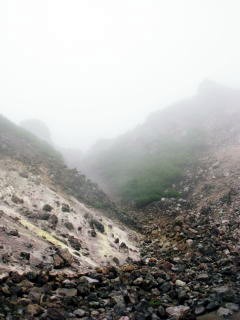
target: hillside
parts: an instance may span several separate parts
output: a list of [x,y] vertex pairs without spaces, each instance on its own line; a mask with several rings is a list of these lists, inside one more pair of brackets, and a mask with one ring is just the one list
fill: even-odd
[[43,140],[49,144],[53,144],[50,131],[46,124],[44,122],[37,119],[27,119],[20,122],[20,126],[30,132],[37,137],[42,140]]
[[[141,236],[105,216],[103,211],[91,208],[65,191],[61,186],[56,184],[54,176],[49,175],[54,164],[65,170],[59,155],[51,148],[44,152],[34,137],[30,138],[26,132],[14,135],[17,127],[3,119],[2,140],[0,167],[0,244],[0,319],[58,320],[73,319],[110,319],[133,320],[144,319],[167,320],[221,320],[225,319],[238,320],[240,304],[239,293],[240,282],[239,245],[239,203],[240,149],[238,145],[231,144],[231,140],[220,148],[209,149],[209,154],[202,153],[196,166],[188,167],[181,181],[181,188],[187,191],[184,198],[163,198],[150,204],[142,210],[132,211],[128,213],[144,230]],[[26,153],[28,144],[31,152]]]
[[[113,258],[117,261],[122,262],[128,257],[127,252],[133,250],[132,254],[137,256],[137,251],[134,245],[130,250],[132,240],[128,236],[129,232],[118,223],[117,210],[114,205],[97,186],[77,171],[66,167],[60,154],[47,144],[1,116],[0,121],[0,185],[1,247],[0,252],[1,258],[0,269],[27,271],[41,269],[61,269],[67,267],[74,269],[84,269],[110,262]],[[127,249],[126,251],[119,249],[123,242]],[[114,244],[115,238],[119,239],[119,244]],[[109,216],[114,217],[115,221],[109,220]]]
[[88,205],[97,209],[102,209],[104,214],[112,218],[120,220],[136,228],[136,225],[127,214],[117,208],[113,202],[109,198],[98,186],[78,170],[69,168],[65,164],[62,155],[57,151],[53,147],[24,129],[15,125],[8,120],[1,116],[0,119],[0,157],[3,158],[9,157],[25,164],[27,170],[36,175],[44,173],[47,175],[53,184],[61,188],[67,194],[74,197]]
[[133,203],[140,207],[164,197],[180,197],[183,191],[179,186],[184,175],[186,168],[197,165],[199,157],[210,150],[226,145],[239,143],[240,135],[239,121],[240,117],[240,91],[224,87],[208,81],[201,84],[196,95],[167,108],[154,113],[144,123],[133,130],[118,138],[93,148],[81,163],[83,170],[103,187],[106,192],[119,200],[129,203]]
[[[67,168],[60,153],[58,152],[50,145],[43,140],[39,139],[28,131],[15,125],[3,117],[0,117],[0,144],[1,158],[6,157],[20,161],[29,166],[28,170],[31,170],[35,173],[41,173],[41,171],[47,170],[53,181],[58,180],[58,183],[74,195],[81,197],[81,200],[94,206],[102,206],[107,208],[111,208],[112,204],[107,198],[105,194],[92,182],[78,172]],[[82,188],[83,191],[80,195],[74,194],[74,188],[75,184]],[[74,183],[71,182],[75,179]],[[66,185],[64,179],[66,179]]]
[[[94,168],[99,180],[103,180],[107,190],[126,205],[127,210],[120,210],[98,186],[75,169],[68,169],[60,154],[49,145],[4,118],[0,117],[0,319],[61,320],[67,319],[160,320],[238,320],[240,316],[240,262],[239,227],[240,127],[239,92],[207,83],[200,87],[197,96],[151,115],[144,124],[116,140],[101,144],[88,156],[89,170]],[[141,234],[129,229],[129,225],[142,230]]]

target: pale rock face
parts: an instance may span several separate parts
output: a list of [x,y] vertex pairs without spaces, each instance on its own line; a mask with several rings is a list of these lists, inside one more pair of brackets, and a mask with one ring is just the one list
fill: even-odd
[[[44,263],[51,265],[54,256],[48,252],[50,246],[57,246],[68,250],[73,257],[78,268],[82,269],[86,269],[94,267],[98,265],[105,265],[117,260],[123,264],[127,258],[138,259],[138,250],[136,246],[137,242],[132,240],[133,238],[137,239],[137,234],[104,216],[101,211],[87,207],[73,197],[67,195],[50,184],[47,176],[36,177],[30,173],[28,178],[22,177],[19,173],[24,169],[22,164],[17,162],[0,160],[0,187],[1,191],[0,200],[0,209],[2,213],[0,227],[6,226],[7,229],[17,229],[19,232],[18,244],[14,246],[14,239],[4,237],[5,232],[1,234],[3,249],[0,249],[0,255],[5,250],[11,248],[12,252],[12,264],[12,268],[16,267],[19,262],[20,251],[27,251],[30,255],[29,263],[21,264],[22,269],[31,269],[33,261],[38,264],[44,260]],[[129,250],[121,250],[120,245],[123,241]],[[58,259],[58,266],[64,265],[63,261]],[[25,244],[32,244],[32,248],[28,249]],[[21,201],[12,201],[14,194],[16,199],[20,199]],[[42,208],[52,208],[48,212]],[[120,243],[116,243],[115,239],[120,239]],[[92,231],[95,231],[95,237],[92,236]],[[129,233],[133,237],[130,239]],[[38,179],[38,183],[34,182]],[[95,225],[91,222],[94,221]]]

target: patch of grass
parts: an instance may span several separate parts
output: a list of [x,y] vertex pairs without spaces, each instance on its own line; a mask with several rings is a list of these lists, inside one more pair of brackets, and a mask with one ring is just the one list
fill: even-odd
[[153,307],[157,307],[161,305],[161,301],[159,300],[150,300],[149,303],[149,305]]
[[98,153],[94,156],[91,164],[90,164],[92,172],[95,172],[98,178],[116,198],[120,198],[125,202],[141,207],[165,197],[172,198],[180,197],[177,186],[185,174],[185,169],[189,166],[196,164],[199,152],[206,146],[206,138],[204,133],[199,129],[186,130],[179,134],[179,136],[170,136],[166,133],[159,136],[150,129],[149,132],[145,132],[146,135],[141,134],[134,136],[130,134],[118,139],[108,150]]
[[179,192],[172,187],[175,185],[182,179],[184,172],[184,167],[191,158],[185,154],[180,154],[176,154],[174,158],[169,155],[165,156],[158,157],[154,159],[153,158],[141,165],[142,171],[137,173],[134,177],[127,182],[122,189],[121,193],[122,197],[125,201],[134,201],[137,207],[142,207],[147,205],[152,202],[159,200],[163,197],[170,198],[176,198],[180,196]]

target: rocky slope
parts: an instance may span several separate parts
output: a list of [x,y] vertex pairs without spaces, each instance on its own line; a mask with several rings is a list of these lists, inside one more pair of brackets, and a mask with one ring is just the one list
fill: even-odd
[[[142,258],[146,261],[154,257],[156,265],[169,271],[175,284],[175,292],[172,297],[177,302],[189,306],[196,316],[216,310],[217,314],[213,313],[211,317],[207,316],[202,319],[231,319],[234,312],[239,310],[240,302],[240,216],[239,212],[240,196],[239,182],[240,172],[239,160],[240,152],[240,146],[234,145],[217,147],[210,156],[206,154],[200,160],[200,165],[192,170],[188,170],[181,187],[185,197],[180,199],[163,199],[150,205],[141,213],[137,214],[138,218],[146,227],[145,231],[146,237],[142,246]],[[240,313],[234,315],[235,319],[240,319]],[[171,288],[166,289],[171,293]]]
[[[130,261],[118,267],[114,258],[114,266],[97,267],[92,265],[92,269],[86,268],[85,253],[86,249],[82,247],[78,252],[84,255],[75,257],[76,248],[70,248],[72,239],[64,238],[72,256],[55,242],[51,249],[43,239],[41,247],[46,257],[41,264],[42,271],[38,271],[38,267],[30,268],[31,263],[39,263],[39,257],[42,253],[38,246],[40,237],[31,228],[31,224],[43,227],[42,222],[37,222],[39,216],[32,216],[22,210],[23,203],[29,203],[28,197],[34,200],[34,208],[46,206],[42,213],[49,213],[47,203],[51,205],[55,214],[61,216],[61,226],[66,216],[71,215],[75,218],[74,209],[69,212],[68,203],[72,209],[76,206],[50,189],[45,193],[42,189],[42,182],[37,183],[37,187],[31,184],[28,191],[26,181],[34,179],[18,168],[15,162],[13,168],[9,167],[10,161],[5,165],[12,192],[15,185],[22,185],[25,192],[21,198],[16,193],[1,195],[5,197],[2,205],[5,210],[2,214],[1,221],[5,229],[0,236],[15,242],[10,244],[13,249],[11,257],[3,255],[5,268],[1,270],[0,283],[0,319],[106,319],[166,319],[170,320],[185,319],[214,320],[239,319],[240,294],[239,225],[239,184],[237,179],[240,174],[239,162],[240,148],[235,146],[229,146],[201,159],[201,166],[188,171],[185,179],[182,183],[183,190],[189,190],[184,199],[164,199],[149,206],[142,212],[132,212],[140,223],[144,225],[144,237],[141,244],[141,258],[139,262]],[[19,214],[28,221],[27,225],[15,218]],[[90,245],[91,240],[85,233],[83,239]],[[101,226],[95,239],[101,240]],[[7,214],[10,206],[15,213],[11,213],[11,219]],[[40,186],[41,199],[35,190]],[[77,265],[76,258],[81,259],[81,266]],[[2,164],[1,175],[3,179],[4,165]],[[49,222],[45,221],[45,227],[49,228]],[[115,246],[118,242],[116,237],[113,242]],[[89,228],[89,224],[85,222],[85,227]],[[132,257],[133,251],[127,253]],[[123,246],[120,251],[127,249]],[[44,237],[50,235],[45,232]],[[58,226],[53,233],[57,232]]]
[[231,146],[214,150],[211,156],[206,155],[200,160],[201,166],[188,170],[181,186],[185,196],[181,199],[163,199],[148,206],[145,210],[131,213],[144,227],[144,237],[141,243],[141,258],[139,262],[130,261],[120,266],[97,267],[87,272],[57,272],[53,270],[45,270],[41,272],[29,272],[21,274],[14,272],[3,272],[0,278],[0,319],[49,319],[54,320],[63,319],[107,319],[128,320],[132,319],[175,320],[185,319],[190,320],[240,320],[240,259],[239,208],[240,200],[239,183],[240,169],[239,162],[240,146]]
[[[2,260],[0,278],[0,319],[43,319],[47,320],[70,319],[163,320],[240,320],[240,217],[239,213],[240,197],[239,181],[240,175],[238,135],[239,125],[234,119],[237,109],[237,103],[225,120],[226,127],[220,126],[219,136],[209,135],[208,147],[200,152],[197,164],[186,167],[181,180],[175,187],[181,196],[180,198],[163,198],[150,204],[142,210],[128,208],[132,220],[142,227],[142,236],[114,222],[100,211],[86,206],[80,198],[87,199],[83,187],[84,181],[74,189],[75,183],[79,177],[75,173],[62,175],[60,167],[45,165],[27,165],[15,157],[2,157],[0,166],[1,198],[1,246]],[[106,202],[110,211],[116,212],[111,202]],[[140,251],[140,259],[135,245],[137,238]]]
[[[67,169],[61,158],[52,148],[1,117],[0,136],[0,213],[1,217],[0,226],[0,238],[1,242],[0,253],[0,270],[16,270],[20,271],[61,269],[66,268],[73,271],[80,270],[86,270],[93,267],[110,263],[116,264],[123,263],[130,255],[135,259],[138,255],[138,251],[135,246],[137,235],[119,223],[116,216],[117,210],[114,205],[98,187],[84,176],[74,170]],[[101,207],[106,209],[100,210],[95,207]],[[112,221],[109,216],[115,217]]]
[[[0,161],[0,185],[1,239],[2,247],[0,251],[3,269],[15,268],[25,270],[35,268],[58,268],[70,265],[68,259],[72,261],[76,269],[99,265],[116,260],[121,262],[129,256],[126,251],[130,251],[133,257],[138,255],[136,249],[128,238],[128,230],[121,228],[118,224],[103,216],[101,212],[92,208],[88,208],[82,203],[58,189],[47,181],[48,177],[43,175],[35,175],[29,172],[25,166],[19,162],[5,159]],[[67,259],[61,259],[61,254],[57,254],[60,248],[67,253]],[[124,242],[129,248],[125,251],[120,249]],[[119,244],[114,243],[119,238]]]

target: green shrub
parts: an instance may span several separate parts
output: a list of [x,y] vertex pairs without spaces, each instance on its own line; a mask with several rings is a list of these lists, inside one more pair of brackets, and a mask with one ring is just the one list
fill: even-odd
[[135,162],[135,168],[128,172],[128,180],[122,185],[121,194],[123,201],[132,202],[138,207],[142,207],[147,205],[152,202],[159,200],[163,197],[170,198],[176,198],[180,196],[179,192],[172,186],[179,183],[183,177],[185,168],[197,161],[191,146],[187,145],[173,144],[175,143],[167,144],[167,142],[161,152],[149,155],[144,155],[142,158]]

